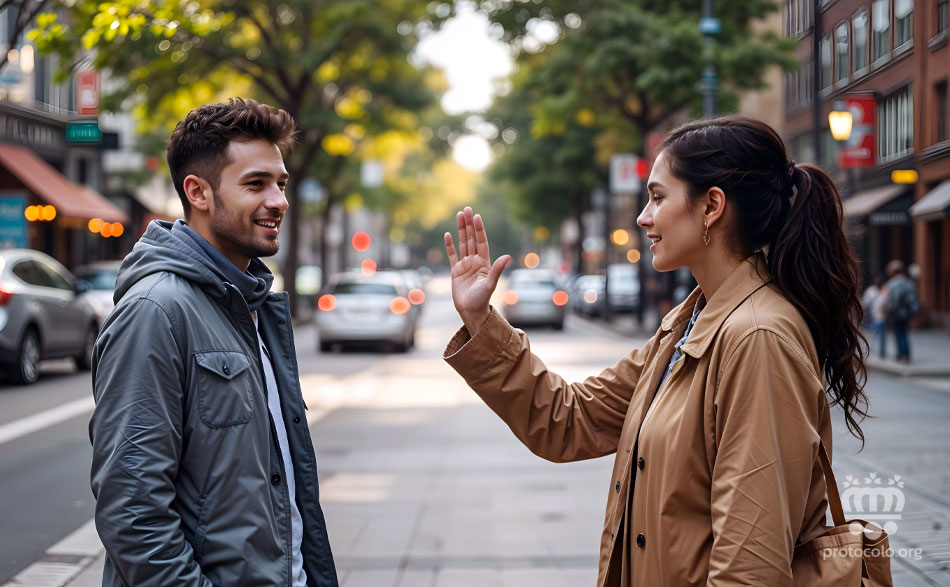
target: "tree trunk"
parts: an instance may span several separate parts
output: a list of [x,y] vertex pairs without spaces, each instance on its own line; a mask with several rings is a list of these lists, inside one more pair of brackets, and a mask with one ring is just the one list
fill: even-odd
[[574,216],[578,229],[578,237],[575,246],[576,257],[575,264],[575,272],[579,274],[583,273],[584,266],[583,261],[583,244],[586,237],[583,219],[584,210],[583,205],[583,195],[579,193],[575,193],[572,199],[572,205]]

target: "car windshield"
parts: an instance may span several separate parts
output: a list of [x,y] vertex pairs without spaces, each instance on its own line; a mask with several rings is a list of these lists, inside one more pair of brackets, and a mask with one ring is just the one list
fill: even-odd
[[93,289],[98,290],[114,290],[116,283],[118,271],[114,270],[105,270],[95,272],[79,274],[77,277],[90,283]]
[[334,294],[359,294],[382,295],[397,296],[396,288],[392,285],[380,283],[369,283],[343,282],[336,285],[334,289]]

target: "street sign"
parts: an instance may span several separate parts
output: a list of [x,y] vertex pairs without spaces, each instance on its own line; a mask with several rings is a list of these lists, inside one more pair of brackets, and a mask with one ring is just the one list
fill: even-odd
[[99,73],[94,70],[85,70],[76,74],[76,107],[80,116],[94,116],[98,115],[98,111],[100,98],[99,77]]
[[641,186],[641,167],[645,167],[640,164],[640,158],[634,154],[622,153],[611,155],[609,166],[609,179],[610,183],[609,188],[612,193],[620,195],[634,195],[640,192]]
[[103,134],[98,125],[98,121],[83,121],[67,122],[65,137],[67,143],[75,143],[92,144],[102,142]]
[[27,244],[27,235],[26,220],[24,216],[24,212],[26,205],[26,197],[22,195],[6,195],[0,196],[0,248],[25,248]]
[[876,139],[875,135],[876,113],[876,99],[872,96],[846,96],[845,101],[845,107],[852,115],[852,130],[850,138],[839,151],[839,167],[844,168],[867,168],[874,167],[876,163]]

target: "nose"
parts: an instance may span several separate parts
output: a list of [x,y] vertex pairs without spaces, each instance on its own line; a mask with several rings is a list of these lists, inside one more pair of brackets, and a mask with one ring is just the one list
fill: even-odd
[[286,194],[275,185],[271,190],[268,190],[268,196],[265,202],[265,208],[272,210],[276,210],[282,212],[286,211],[289,206],[289,203],[286,197]]
[[652,217],[652,213],[650,211],[650,205],[648,204],[639,215],[637,218],[637,225],[642,228],[647,228],[653,225]]

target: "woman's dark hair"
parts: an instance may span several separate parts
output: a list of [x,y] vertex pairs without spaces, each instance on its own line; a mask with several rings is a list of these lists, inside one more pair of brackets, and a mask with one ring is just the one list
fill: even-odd
[[184,192],[183,181],[188,175],[193,174],[207,181],[214,191],[218,189],[222,170],[228,163],[228,149],[231,141],[246,142],[262,139],[277,145],[282,155],[286,156],[295,145],[296,127],[294,120],[286,111],[250,99],[232,98],[226,103],[205,105],[193,110],[176,125],[168,143],[166,158],[172,180],[183,206],[187,218],[190,212],[190,205]]
[[859,264],[843,230],[841,198],[831,178],[820,168],[812,165],[797,165],[789,159],[783,140],[771,127],[761,121],[739,116],[728,117],[690,122],[671,132],[661,146],[673,174],[686,184],[691,197],[700,198],[712,187],[719,187],[734,206],[737,224],[732,231],[737,249],[747,256],[758,250],[765,250],[772,281],[778,289],[802,314],[812,334],[832,405],[842,404],[849,431],[864,443],[864,436],[859,424],[867,415],[868,399],[863,390],[867,377],[864,361],[868,344],[859,327],[864,317],[859,295]]

